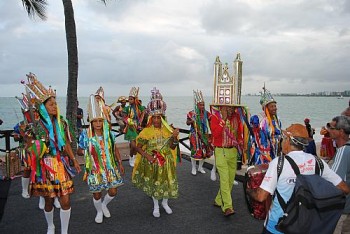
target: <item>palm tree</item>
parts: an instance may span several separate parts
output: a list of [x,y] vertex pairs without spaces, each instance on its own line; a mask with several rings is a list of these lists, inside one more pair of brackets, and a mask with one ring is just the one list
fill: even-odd
[[[64,9],[65,21],[66,39],[67,43],[68,61],[68,84],[67,88],[66,109],[66,117],[70,122],[74,133],[78,132],[76,126],[77,118],[77,92],[78,70],[78,57],[77,40],[74,13],[72,2],[71,0],[62,0]],[[22,0],[23,5],[28,13],[28,16],[33,18],[36,16],[45,21],[46,17],[46,10],[47,0]],[[75,153],[76,149],[76,139],[77,138],[73,137],[72,147]],[[100,0],[105,4],[106,4],[106,0]]]

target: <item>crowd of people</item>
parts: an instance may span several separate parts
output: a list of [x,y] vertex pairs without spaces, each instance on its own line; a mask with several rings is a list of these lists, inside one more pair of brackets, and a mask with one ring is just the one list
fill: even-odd
[[[77,124],[78,146],[77,155],[84,156],[84,172],[83,179],[86,183],[93,198],[92,202],[96,210],[95,223],[102,223],[104,218],[112,217],[107,205],[117,196],[118,187],[124,184],[122,159],[111,128],[111,113],[119,126],[119,132],[124,134],[124,139],[130,143],[129,165],[133,168],[131,182],[153,200],[153,216],[157,218],[161,216],[159,201],[167,214],[173,213],[168,201],[179,196],[179,187],[176,170],[176,166],[180,159],[179,150],[179,129],[169,125],[166,119],[166,104],[160,91],[155,88],[151,91],[151,97],[147,106],[143,106],[139,97],[139,88],[132,86],[128,97],[122,96],[115,102],[119,104],[113,109],[105,103],[103,87],[99,87],[96,93],[90,95],[87,109],[89,128],[84,128],[84,112],[77,102]],[[213,157],[214,161],[210,179],[215,180],[217,170],[219,177],[219,187],[217,195],[213,200],[213,205],[220,208],[225,218],[236,213],[232,199],[232,191],[234,186],[238,161],[251,165],[270,164],[260,188],[247,190],[247,194],[258,201],[264,201],[278,189],[286,202],[290,198],[294,185],[286,182],[286,178],[296,177],[290,166],[285,166],[278,180],[276,170],[279,155],[289,155],[299,166],[307,162],[315,167],[317,154],[313,136],[315,132],[310,123],[310,119],[306,118],[304,124],[293,124],[283,131],[281,121],[277,113],[277,102],[264,85],[260,101],[263,113],[251,116],[245,106],[232,104],[230,97],[222,102],[220,98],[210,106],[210,111],[206,110],[202,91],[193,91],[194,107],[186,116],[186,123],[190,128],[189,141],[190,145],[191,175],[206,174],[203,164],[206,159]],[[56,94],[51,88],[46,88],[34,74],[29,74],[25,87],[26,91],[22,98],[18,98],[24,118],[15,128],[16,138],[20,143],[20,154],[24,167],[22,182],[22,197],[27,198],[34,196],[41,197],[39,205],[43,210],[47,223],[47,233],[55,233],[55,228],[53,221],[54,207],[60,208],[61,229],[63,234],[68,232],[71,211],[70,196],[74,191],[73,177],[82,171],[71,147],[72,137],[68,123],[60,114],[55,98]],[[333,118],[320,132],[324,135],[319,156],[331,159],[331,167],[324,161],[324,170],[322,176],[347,194],[350,192],[349,187],[350,163],[349,159],[350,149],[349,137],[350,131],[349,107],[341,115]],[[274,197],[262,233],[279,233],[275,227],[283,212],[278,201]],[[336,230],[341,234],[350,229],[350,197]],[[313,169],[304,173],[313,174]]]

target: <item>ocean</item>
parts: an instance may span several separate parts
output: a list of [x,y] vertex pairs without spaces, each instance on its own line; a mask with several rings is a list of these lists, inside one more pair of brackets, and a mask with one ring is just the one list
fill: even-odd
[[[304,118],[309,118],[311,126],[316,129],[314,138],[316,142],[320,142],[322,137],[319,133],[321,128],[335,116],[339,115],[348,106],[349,98],[339,99],[336,97],[314,97],[298,96],[292,97],[288,96],[274,96],[275,100],[277,101],[278,113],[281,120],[283,129],[294,123],[303,123]],[[163,98],[167,105],[167,109],[166,113],[168,122],[176,127],[187,129],[186,120],[186,115],[193,107],[193,97],[189,96],[168,97],[163,94]],[[20,107],[17,101],[14,97],[0,97],[0,119],[2,119],[4,123],[0,126],[0,130],[12,129],[14,125],[23,119]],[[260,96],[242,96],[242,104],[248,107],[251,115],[258,114],[262,112],[260,104]],[[65,116],[66,101],[66,97],[57,97],[58,105],[60,109],[61,115]],[[79,97],[78,99],[81,107],[84,111],[84,120],[86,121],[87,115],[86,111],[87,107],[88,97]],[[110,105],[116,101],[117,97],[106,97],[106,103]],[[206,107],[209,111],[209,106],[212,102],[212,97],[205,97]],[[140,97],[140,98],[146,106],[150,98],[151,97]],[[3,137],[0,141],[0,148],[3,149],[5,144]]]

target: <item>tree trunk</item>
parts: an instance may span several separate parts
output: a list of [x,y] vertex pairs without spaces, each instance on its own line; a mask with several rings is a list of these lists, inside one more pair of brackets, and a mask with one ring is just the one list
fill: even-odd
[[68,61],[68,84],[67,88],[66,111],[66,118],[70,123],[73,134],[73,138],[72,147],[74,153],[76,153],[77,145],[77,125],[76,127],[77,119],[77,93],[78,71],[78,53],[77,44],[76,27],[75,23],[73,6],[71,0],[62,0],[64,9],[65,21],[66,39],[67,43]]

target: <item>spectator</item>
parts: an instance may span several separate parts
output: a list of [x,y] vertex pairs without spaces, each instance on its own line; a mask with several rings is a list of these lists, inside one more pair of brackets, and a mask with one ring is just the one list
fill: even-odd
[[310,119],[306,118],[305,117],[304,122],[305,126],[307,130],[309,137],[310,140],[308,145],[305,147],[304,151],[307,153],[309,153],[317,156],[316,147],[315,140],[314,142],[313,136],[315,133],[314,127],[313,129],[310,124]]
[[120,105],[116,106],[112,113],[116,120],[116,122],[119,126],[119,132],[121,133],[123,132],[125,128],[125,124],[124,120],[126,116],[124,112],[123,114],[123,110],[126,106],[127,101],[128,102],[127,98],[124,96],[120,96],[117,101],[117,103],[120,103]]
[[[334,162],[332,166],[332,170],[336,172],[341,178],[344,178],[347,184],[350,185],[350,143],[349,139],[350,129],[350,117],[344,116],[338,116],[333,118],[331,122],[326,124],[326,126],[331,138],[335,141],[337,149],[334,158]],[[337,226],[334,233],[350,233],[350,197],[347,195],[346,204],[343,213],[341,217],[338,222]]]
[[[271,161],[262,183],[258,189],[247,189],[247,193],[255,200],[262,202],[266,200],[269,196],[274,194],[277,188],[284,201],[288,201],[292,195],[295,184],[290,182],[295,180],[296,176],[290,164],[285,159],[282,171],[278,180],[277,177],[277,172],[278,158],[276,158]],[[300,168],[306,164],[308,164],[309,168],[313,168],[313,170],[301,170],[301,174],[315,174],[316,162],[315,156],[302,151],[305,145],[308,145],[309,137],[306,127],[301,124],[292,124],[284,133],[282,144],[282,152],[292,158],[298,166]],[[280,217],[282,217],[284,213],[278,200],[277,196],[274,196],[272,204],[268,215],[264,224],[264,228],[263,233],[281,233],[276,230],[276,226]],[[325,162],[323,162],[324,168],[322,175],[322,177],[329,181],[340,189],[345,193],[348,194],[350,190],[346,183],[333,171],[329,167]]]

